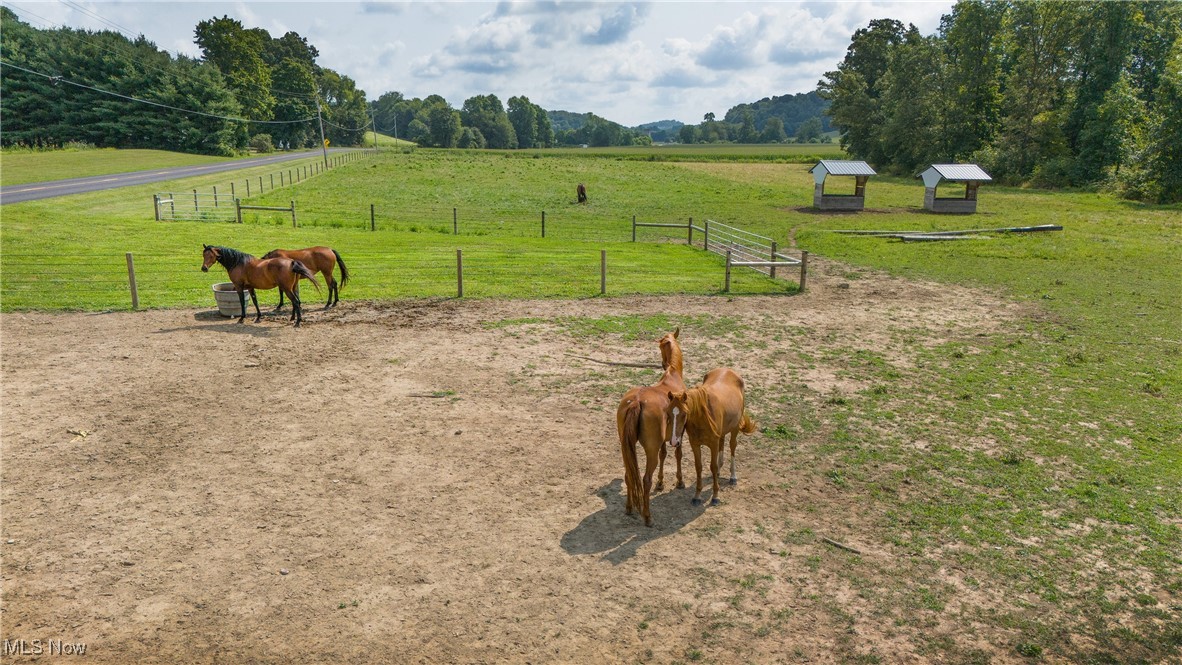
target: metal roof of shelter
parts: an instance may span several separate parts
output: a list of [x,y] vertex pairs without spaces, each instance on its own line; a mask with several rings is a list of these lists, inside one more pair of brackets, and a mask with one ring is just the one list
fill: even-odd
[[873,169],[866,161],[842,160],[821,160],[808,171],[812,174],[819,166],[827,173],[831,175],[846,176],[866,176],[877,175]]
[[924,178],[925,185],[932,187],[941,179],[960,182],[969,181],[992,181],[991,177],[975,164],[933,164],[926,170],[915,177]]

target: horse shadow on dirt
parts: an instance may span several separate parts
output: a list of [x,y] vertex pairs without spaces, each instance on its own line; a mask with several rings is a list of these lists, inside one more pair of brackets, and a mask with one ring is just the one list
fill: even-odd
[[606,503],[602,509],[586,517],[574,528],[563,535],[560,546],[570,555],[601,554],[603,559],[617,566],[633,557],[642,546],[657,539],[674,534],[704,513],[707,505],[694,506],[690,503],[694,492],[692,487],[652,494],[650,504],[653,521],[653,527],[646,527],[638,511],[629,516],[624,513],[625,498],[622,493],[623,480],[617,478],[594,492]]
[[[236,317],[227,318],[215,311],[194,313],[195,325],[158,329],[155,334],[163,334],[188,331],[208,331],[248,335],[256,337],[269,337],[274,335],[274,327],[253,324],[253,317],[249,316],[246,322],[239,323]],[[275,314],[263,313],[263,321],[274,320],[279,317]]]

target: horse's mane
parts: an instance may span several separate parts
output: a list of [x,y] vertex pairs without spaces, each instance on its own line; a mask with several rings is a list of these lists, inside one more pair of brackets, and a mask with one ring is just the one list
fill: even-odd
[[268,252],[261,257],[264,260],[278,257],[281,250],[279,249],[275,249]]
[[703,385],[686,390],[687,423],[698,423],[705,422],[712,435],[716,438],[721,436],[711,408],[709,402],[709,392]]
[[683,376],[683,357],[678,343],[674,340],[667,344],[662,343],[660,347],[662,355],[662,366],[667,372],[671,370]]
[[231,269],[239,265],[247,263],[253,256],[235,249],[221,246],[216,247],[219,252],[217,261],[227,269]]

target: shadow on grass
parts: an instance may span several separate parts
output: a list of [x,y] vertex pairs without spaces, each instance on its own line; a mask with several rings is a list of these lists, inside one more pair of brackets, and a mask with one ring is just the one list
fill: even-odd
[[602,509],[586,517],[574,528],[562,536],[561,546],[569,554],[574,555],[603,553],[602,558],[616,566],[632,558],[643,545],[660,538],[674,534],[704,513],[706,506],[692,506],[693,488],[668,491],[652,495],[650,506],[654,526],[646,527],[638,511],[628,516],[624,511],[625,498],[622,492],[623,479],[616,479],[595,492],[606,503]]

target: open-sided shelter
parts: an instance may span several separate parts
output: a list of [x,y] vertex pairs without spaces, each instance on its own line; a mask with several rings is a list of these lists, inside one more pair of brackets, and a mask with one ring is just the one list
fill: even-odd
[[[866,185],[869,177],[877,174],[865,161],[839,160],[822,160],[808,171],[813,174],[815,182],[814,195],[814,207],[823,210],[862,210],[864,206]],[[838,176],[853,176],[855,180],[855,189],[853,195],[825,194],[825,182],[829,175]]]
[[[924,209],[934,212],[955,213],[975,213],[977,206],[977,192],[981,183],[991,181],[991,177],[975,164],[934,164],[916,176],[923,179],[925,186]],[[965,184],[965,192],[963,197],[955,197],[941,198],[937,196],[937,188],[941,181],[946,181]]]

